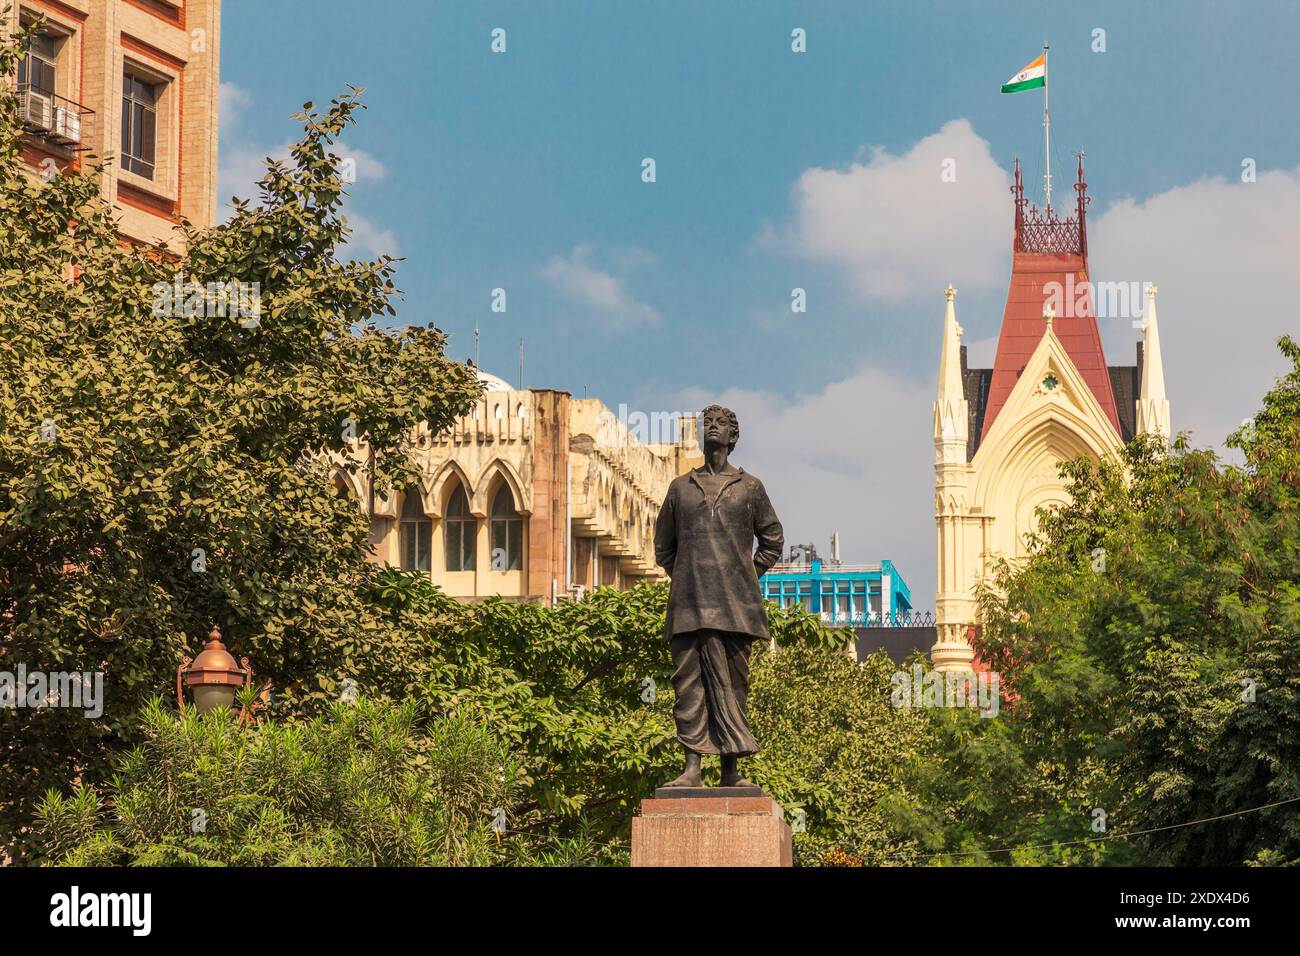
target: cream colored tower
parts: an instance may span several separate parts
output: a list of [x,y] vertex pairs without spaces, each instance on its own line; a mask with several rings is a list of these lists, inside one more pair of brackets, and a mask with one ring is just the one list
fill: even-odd
[[1149,284],[1147,288],[1147,302],[1144,326],[1144,358],[1140,396],[1137,403],[1137,432],[1160,435],[1168,440],[1171,434],[1170,417],[1170,404],[1165,394],[1163,366],[1158,333],[1156,302],[1157,286]]
[[955,318],[955,290],[950,284],[946,291],[946,306],[940,364],[938,393],[934,405],[934,427],[936,490],[935,504],[938,564],[938,585],[936,599],[937,642],[932,651],[932,659],[937,667],[945,669],[967,669],[971,659],[970,649],[965,639],[965,623],[975,619],[973,595],[964,585],[969,575],[966,541],[968,528],[968,481],[970,469],[967,459],[969,436],[969,404],[965,397],[960,356],[962,330]]
[[1067,502],[1068,488],[1058,471],[1063,462],[1082,456],[1095,460],[1118,457],[1124,442],[1138,433],[1169,435],[1169,403],[1165,395],[1153,286],[1148,289],[1144,343],[1137,366],[1107,366],[1090,294],[1066,297],[1060,317],[1050,305],[1063,289],[1088,289],[1086,191],[1080,160],[1075,216],[1061,220],[1053,210],[1026,209],[1018,164],[1016,171],[1016,226],[1012,273],[994,369],[967,369],[951,286],[947,290],[937,395],[934,405],[937,641],[931,652],[936,669],[958,672],[979,666],[967,636],[980,625],[976,591],[1003,557],[1013,562],[1027,555],[1026,537],[1037,530],[1038,512]]

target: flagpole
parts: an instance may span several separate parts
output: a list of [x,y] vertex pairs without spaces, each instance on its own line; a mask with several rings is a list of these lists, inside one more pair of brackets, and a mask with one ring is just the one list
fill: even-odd
[[1043,119],[1045,162],[1045,192],[1047,209],[1051,210],[1051,167],[1050,144],[1050,116],[1048,108],[1048,45],[1045,39],[1043,44],[1044,58],[1044,115]]

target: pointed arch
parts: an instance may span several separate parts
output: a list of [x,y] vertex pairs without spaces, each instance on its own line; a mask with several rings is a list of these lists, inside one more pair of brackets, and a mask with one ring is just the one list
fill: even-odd
[[[1047,423],[1052,423],[1060,440],[1081,448],[1073,457],[1085,453],[1097,458],[1118,453],[1122,448],[1122,442],[1095,396],[1051,329],[1044,334],[997,418],[987,430],[972,462],[977,472],[977,499],[986,500],[985,488],[1017,458],[1019,449]],[[1039,377],[1047,372],[1059,376],[1061,400],[1046,400],[1037,394]]]
[[999,467],[982,472],[976,488],[985,511],[997,514],[998,518],[991,529],[993,550],[1011,559],[1025,555],[1025,535],[1037,529],[1036,508],[1068,503],[1069,495],[1066,480],[1059,476],[1058,465],[1081,456],[1096,460],[1101,457],[1087,435],[1064,425],[1059,415],[1037,415],[1024,430],[1017,429],[1017,441],[999,463]]
[[490,495],[495,492],[495,486],[498,476],[509,487],[516,511],[525,517],[531,513],[531,509],[523,491],[523,484],[512,465],[498,456],[492,460],[482,471],[474,485],[474,489],[471,499],[471,509],[476,516],[486,517],[491,506]]
[[455,479],[466,490],[466,494],[472,498],[474,491],[474,487],[461,465],[454,459],[448,459],[441,464],[427,482],[421,482],[425,490],[425,510],[431,517],[442,518],[451,483]]
[[1118,437],[1108,444],[1106,432],[1094,427],[1093,423],[1062,408],[1044,405],[1033,414],[1022,419],[1015,429],[1002,434],[997,444],[998,456],[988,458],[989,466],[978,469],[974,500],[983,504],[986,511],[996,499],[999,491],[1008,486],[1020,488],[1030,470],[1048,453],[1063,461],[1085,456],[1097,460],[1120,451]]
[[349,472],[346,468],[338,467],[333,470],[330,479],[330,484],[334,489],[345,493],[359,504],[363,499],[361,485],[357,476]]

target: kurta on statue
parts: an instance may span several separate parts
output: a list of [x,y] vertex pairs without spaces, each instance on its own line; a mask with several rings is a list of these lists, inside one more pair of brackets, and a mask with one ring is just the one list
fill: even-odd
[[758,580],[781,556],[783,531],[762,482],[727,461],[740,433],[735,413],[713,404],[702,412],[700,433],[704,443],[705,464],[671,483],[654,530],[656,561],[672,579],[664,634],[672,646],[676,733],[686,752],[686,771],[667,786],[696,787],[701,786],[700,756],[707,753],[722,756],[722,786],[752,786],[738,774],[737,759],[757,752],[758,746],[749,729],[746,711],[750,651],[753,640],[770,638]]

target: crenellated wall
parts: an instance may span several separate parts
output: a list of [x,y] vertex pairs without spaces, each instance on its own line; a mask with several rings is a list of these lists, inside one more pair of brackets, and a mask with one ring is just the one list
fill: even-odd
[[[409,450],[424,476],[418,493],[420,512],[431,523],[428,574],[453,597],[472,598],[500,595],[546,602],[599,585],[622,587],[664,576],[653,560],[653,526],[670,480],[703,460],[692,452],[694,419],[687,420],[687,444],[644,445],[597,399],[576,400],[563,391],[510,389],[494,379],[494,384],[469,411],[439,436],[417,428]],[[515,512],[523,520],[525,557],[518,570],[495,570],[491,530],[493,502],[502,488],[507,489]],[[401,520],[406,502],[401,493],[375,499],[371,521],[372,561],[399,566],[403,563]],[[474,570],[449,570],[445,518],[452,495],[463,486],[476,524]],[[369,489],[364,470],[352,477],[340,469],[334,481],[369,510]],[[358,442],[353,458],[363,464],[370,451]]]

